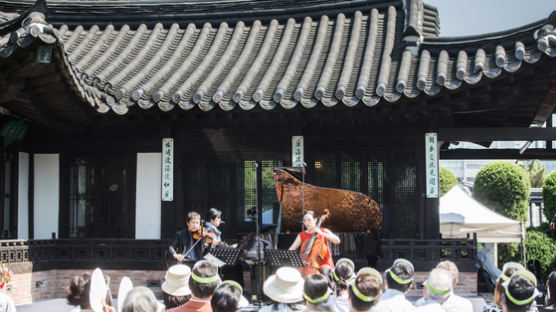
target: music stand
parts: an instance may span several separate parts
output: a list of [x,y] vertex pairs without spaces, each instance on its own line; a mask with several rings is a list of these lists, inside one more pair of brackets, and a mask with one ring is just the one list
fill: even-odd
[[299,255],[299,252],[294,250],[274,249],[276,250],[265,250],[265,258],[271,266],[275,266],[279,267],[283,266],[298,267],[303,267],[304,265]]
[[238,261],[238,259],[242,251],[241,249],[235,248],[213,248],[209,250],[209,253],[221,260],[227,265],[236,265]]

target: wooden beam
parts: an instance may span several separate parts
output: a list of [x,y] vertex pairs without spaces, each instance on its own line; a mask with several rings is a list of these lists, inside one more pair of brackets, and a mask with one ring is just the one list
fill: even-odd
[[556,159],[556,150],[540,149],[527,149],[523,154],[519,154],[519,149],[454,149],[456,150],[440,151],[440,160],[461,159],[528,159],[551,160]]
[[505,128],[440,128],[437,132],[439,141],[483,141],[513,141],[556,140],[556,128],[533,128],[511,127]]

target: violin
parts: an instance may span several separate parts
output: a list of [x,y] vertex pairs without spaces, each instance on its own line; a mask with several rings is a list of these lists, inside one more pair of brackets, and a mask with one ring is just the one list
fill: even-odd
[[201,226],[200,229],[195,232],[192,232],[192,236],[194,240],[200,240],[202,235],[203,242],[207,244],[212,244],[215,240],[220,242],[224,247],[224,248],[228,248],[228,246],[226,243],[222,242],[219,241],[216,234],[212,232],[210,232],[203,226]]
[[[312,237],[304,242],[301,247],[300,256],[305,266],[302,270],[303,279],[312,274],[319,273],[319,266],[322,262],[326,256],[328,252],[328,245],[324,241],[322,237],[315,232]],[[330,214],[328,209],[325,209],[325,214],[320,217],[317,224],[316,229],[320,229],[321,224],[328,218]]]

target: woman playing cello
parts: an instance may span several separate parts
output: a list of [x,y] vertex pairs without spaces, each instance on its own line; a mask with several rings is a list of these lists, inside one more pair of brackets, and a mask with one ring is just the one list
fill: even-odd
[[[308,266],[317,266],[314,268],[326,276],[328,276],[329,271],[334,268],[333,260],[328,247],[328,240],[334,244],[340,244],[340,238],[329,230],[328,229],[317,226],[318,219],[315,218],[314,211],[308,209],[303,216],[303,223],[306,229],[299,233],[289,250],[295,250],[302,246],[301,257],[304,261],[306,266],[306,270],[304,273],[304,278],[305,276],[312,273],[307,272]],[[307,259],[302,255],[308,250],[303,250],[304,246],[306,248],[323,248],[320,250],[310,250],[306,254],[311,253],[311,259]],[[316,245],[313,241],[313,246],[307,246],[315,233],[316,235],[315,239]],[[307,261],[314,261],[314,264]]]

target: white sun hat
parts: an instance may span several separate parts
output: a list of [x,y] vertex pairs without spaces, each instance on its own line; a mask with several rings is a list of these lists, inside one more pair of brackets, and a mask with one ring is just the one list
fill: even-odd
[[280,267],[273,276],[272,274],[264,283],[263,288],[263,293],[276,302],[283,303],[295,303],[302,300],[303,288],[304,281],[300,273],[297,269],[290,267]]
[[167,271],[165,276],[165,280],[161,286],[162,290],[166,293],[173,296],[185,296],[191,294],[188,284],[189,279],[191,274],[191,269],[187,265],[181,264],[177,264],[170,267]]

